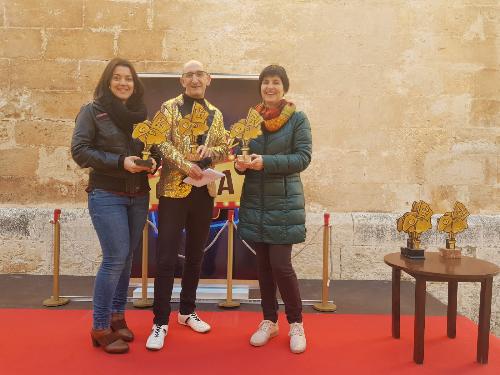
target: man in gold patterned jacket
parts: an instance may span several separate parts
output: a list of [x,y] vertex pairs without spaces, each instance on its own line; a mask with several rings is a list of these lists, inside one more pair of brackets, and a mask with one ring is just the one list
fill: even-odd
[[[185,325],[197,332],[206,333],[212,327],[199,318],[195,311],[196,290],[198,285],[205,244],[208,238],[213,207],[213,200],[216,194],[215,186],[213,182],[201,187],[196,187],[183,182],[187,175],[196,180],[202,178],[202,170],[195,160],[200,159],[209,164],[225,160],[228,153],[228,146],[221,112],[204,98],[206,88],[210,85],[211,78],[200,62],[192,60],[184,64],[181,83],[185,90],[183,94],[164,103],[161,108],[161,112],[164,116],[167,140],[159,146],[163,160],[161,175],[156,189],[159,200],[159,225],[156,273],[154,288],[154,318],[152,331],[145,346],[151,350],[158,350],[162,348],[167,334],[170,311],[170,302],[174,280],[174,272],[178,257],[178,251],[181,246],[182,232],[186,230],[185,259],[182,279],[178,323]],[[205,133],[194,137],[197,145],[195,156],[193,154],[193,137],[185,133],[183,126],[183,119],[189,118],[194,106],[201,104],[208,115],[203,125],[206,129]]]

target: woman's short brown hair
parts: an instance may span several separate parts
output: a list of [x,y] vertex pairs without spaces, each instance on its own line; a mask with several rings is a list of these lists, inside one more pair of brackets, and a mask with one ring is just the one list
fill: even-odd
[[260,88],[265,77],[273,76],[277,76],[281,79],[285,93],[287,93],[289,89],[289,80],[286,71],[283,66],[277,65],[269,65],[263,69],[259,76],[259,94],[260,92]]
[[130,68],[134,83],[134,90],[132,95],[128,100],[132,102],[142,101],[144,93],[144,88],[137,74],[135,69],[130,61],[120,58],[114,58],[106,66],[94,91],[94,99],[99,99],[112,94],[110,87],[111,80],[113,76],[114,69],[118,66],[122,66]]

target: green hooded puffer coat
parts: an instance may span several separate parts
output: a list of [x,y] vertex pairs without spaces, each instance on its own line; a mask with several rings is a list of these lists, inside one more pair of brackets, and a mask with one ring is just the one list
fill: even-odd
[[303,112],[295,112],[281,129],[273,133],[263,130],[263,134],[250,142],[250,152],[262,155],[264,167],[262,171],[246,170],[240,205],[238,231],[241,238],[247,241],[260,242],[272,244],[291,244],[304,242],[306,234],[305,221],[304,194],[300,174],[310,164],[312,151],[312,139],[309,121]]

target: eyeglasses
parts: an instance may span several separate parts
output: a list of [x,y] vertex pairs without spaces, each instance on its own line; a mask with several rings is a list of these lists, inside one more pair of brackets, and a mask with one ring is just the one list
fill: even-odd
[[204,71],[197,71],[195,72],[190,72],[184,73],[183,72],[182,77],[190,80],[195,76],[200,79],[204,77],[206,75],[208,75],[208,73]]

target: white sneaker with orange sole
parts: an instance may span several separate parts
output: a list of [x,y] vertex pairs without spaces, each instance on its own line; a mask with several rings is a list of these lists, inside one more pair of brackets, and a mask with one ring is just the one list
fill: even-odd
[[257,347],[265,345],[270,339],[278,335],[279,331],[278,322],[275,323],[269,320],[263,320],[259,325],[257,331],[251,336],[250,340],[250,344]]
[[292,353],[300,354],[306,350],[306,339],[304,330],[303,323],[291,323],[290,326],[289,337],[290,335],[290,349]]

